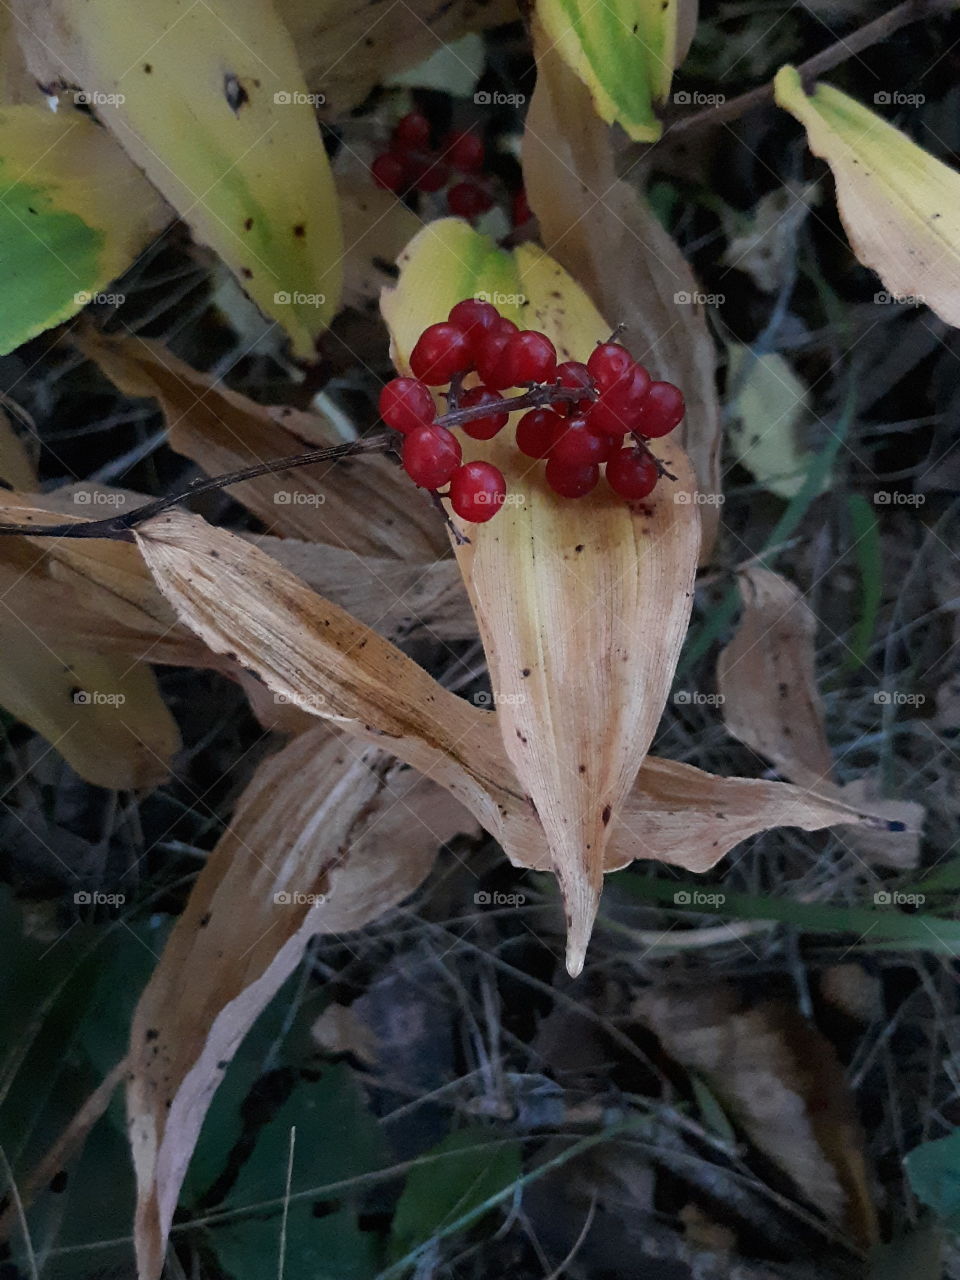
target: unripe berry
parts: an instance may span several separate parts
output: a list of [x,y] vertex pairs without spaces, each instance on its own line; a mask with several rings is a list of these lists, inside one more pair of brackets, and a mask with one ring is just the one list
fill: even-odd
[[377,186],[395,193],[400,193],[408,185],[407,176],[407,168],[402,158],[394,153],[387,152],[376,157],[371,164],[371,174]]
[[418,340],[410,355],[410,366],[415,377],[429,385],[446,385],[455,374],[468,371],[472,366],[473,361],[470,341],[460,328],[448,322],[441,322],[429,326]]
[[398,377],[385,384],[379,395],[379,410],[384,423],[405,435],[421,426],[429,425],[436,417],[436,406],[428,387],[417,379],[406,377]]
[[567,422],[551,409],[534,409],[523,415],[516,428],[516,443],[519,450],[526,456],[539,459],[547,457]]
[[599,479],[599,467],[595,465],[568,467],[552,458],[546,462],[545,475],[548,486],[561,496],[571,498],[578,498],[586,495],[595,487]]
[[608,436],[601,436],[591,433],[587,428],[586,418],[581,417],[564,420],[564,427],[558,435],[550,453],[550,458],[565,468],[573,468],[606,462],[616,446],[615,438]]
[[606,479],[612,490],[621,497],[633,501],[645,499],[654,490],[659,478],[658,469],[654,460],[646,450],[632,447],[618,450],[607,463],[606,472]]
[[509,377],[508,386],[518,386],[530,383],[539,383],[551,380],[556,372],[557,364],[556,350],[550,339],[538,331],[524,330],[513,335],[503,351],[504,375]]
[[472,461],[458,468],[451,477],[449,496],[454,512],[463,519],[475,523],[488,521],[501,509],[506,493],[506,482],[500,470],[491,464],[483,461]]
[[[484,440],[493,438],[508,421],[509,414],[505,410],[476,418],[464,424],[462,428],[465,434],[475,439]],[[503,404],[503,398],[499,393],[484,386],[476,386],[464,392],[460,402],[460,408],[473,408],[479,405],[499,406]]]
[[403,465],[409,476],[418,486],[433,490],[447,483],[460,463],[462,456],[460,444],[448,429],[438,425],[432,425],[417,428],[405,437],[402,456]]
[[684,417],[685,404],[682,392],[672,383],[660,381],[650,383],[649,391],[643,403],[635,429],[642,435],[649,438],[660,438],[672,431]]
[[587,361],[587,367],[598,388],[602,392],[614,385],[629,370],[633,363],[631,355],[622,345],[615,343],[604,343],[597,346],[590,355]]

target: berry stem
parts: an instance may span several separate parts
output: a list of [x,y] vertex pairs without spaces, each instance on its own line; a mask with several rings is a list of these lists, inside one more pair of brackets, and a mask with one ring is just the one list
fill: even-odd
[[[547,407],[556,403],[581,402],[585,400],[597,398],[597,393],[586,388],[574,388],[559,386],[555,384],[548,384],[535,387],[513,398],[506,398],[497,407],[500,411],[512,413],[518,410]],[[436,419],[436,424],[450,429],[489,415],[491,411],[489,405],[480,404],[476,406],[452,410]]]
[[648,439],[638,432],[631,432],[631,436],[638,448],[642,449],[652,460],[656,466],[659,477],[677,481],[678,477],[666,469],[662,462],[649,448]]
[[465,545],[471,541],[454,525],[443,505],[442,497],[447,495],[441,494],[439,490],[429,490],[428,492],[432,503],[442,516],[446,525],[457,545]]

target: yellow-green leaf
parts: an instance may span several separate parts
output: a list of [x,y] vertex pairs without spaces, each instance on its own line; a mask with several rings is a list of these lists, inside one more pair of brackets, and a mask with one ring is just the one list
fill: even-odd
[[[337,308],[342,248],[335,191],[325,151],[291,37],[269,0],[209,0],[189,6],[169,0],[134,7],[117,0],[91,0],[79,6],[63,0],[19,0],[25,23],[18,28],[30,68],[40,83],[78,84],[101,120],[202,241],[218,251],[259,307],[286,330],[299,357],[311,356],[314,340]],[[123,202],[102,174],[94,175],[104,198],[118,212]]]
[[662,103],[668,95],[677,54],[680,0],[556,0],[540,0],[535,9],[550,44],[590,90],[596,113],[607,123],[618,123],[634,141],[654,141],[660,137],[661,125],[653,109],[654,103]]
[[79,112],[55,114],[45,107],[15,106],[0,110],[0,260],[3,264],[4,300],[0,322],[0,354],[5,354],[45,330],[72,317],[128,267],[172,216],[172,211],[105,132]]
[[[484,642],[505,749],[542,822],[569,915],[567,967],[579,973],[599,897],[605,851],[627,795],[648,750],[668,692],[688,620],[699,545],[699,506],[691,499],[695,484],[687,457],[674,441],[663,441],[661,455],[679,480],[662,482],[647,503],[629,506],[603,485],[577,502],[556,497],[544,483],[542,467],[517,452],[508,427],[492,442],[464,441],[464,458],[485,456],[502,470],[509,484],[508,502],[489,524],[463,526],[470,540],[457,551]],[[399,286],[383,295],[382,309],[391,331],[395,364],[405,370],[416,337],[461,298],[486,294],[519,325],[543,330],[552,338],[562,359],[583,359],[610,328],[581,289],[545,251],[528,244],[504,253],[460,220],[446,219],[424,228],[401,257]]]
[[834,87],[820,83],[809,97],[794,66],[784,66],[775,79],[776,102],[805,125],[811,150],[829,163],[836,182],[839,212],[856,258],[879,274],[887,290],[879,301],[909,298],[923,302],[951,325],[960,325],[960,174],[936,159],[875,113]]

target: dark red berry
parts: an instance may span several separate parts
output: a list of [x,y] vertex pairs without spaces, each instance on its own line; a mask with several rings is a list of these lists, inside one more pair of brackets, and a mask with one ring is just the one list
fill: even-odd
[[599,479],[599,466],[589,465],[572,467],[566,466],[551,457],[547,462],[545,470],[545,478],[551,489],[561,496],[571,498],[578,498],[586,495],[595,487]]
[[506,494],[506,483],[503,475],[498,468],[484,461],[472,461],[458,468],[451,477],[449,496],[454,512],[463,519],[475,523],[485,522],[493,517],[501,508]]
[[428,119],[419,112],[410,112],[399,121],[394,130],[391,141],[391,147],[403,151],[426,148],[430,142],[430,125]]
[[385,384],[379,395],[379,410],[384,423],[398,431],[407,434],[419,427],[429,425],[436,417],[436,406],[429,390],[423,382],[409,377],[398,377]]
[[618,450],[607,463],[606,478],[612,490],[621,497],[633,501],[644,499],[653,491],[660,476],[654,460],[646,450],[632,447]]
[[511,219],[513,227],[518,227],[529,221],[532,215],[525,190],[521,189],[513,195],[511,206]]
[[632,356],[622,345],[614,343],[604,343],[597,346],[590,355],[587,362],[587,367],[599,390],[604,391],[611,387],[623,377],[633,364]]
[[462,330],[471,340],[476,345],[482,336],[493,331],[501,317],[496,309],[491,303],[474,299],[466,299],[454,305],[449,314],[448,321]]
[[650,383],[648,394],[644,399],[635,429],[642,435],[651,438],[658,438],[666,435],[676,427],[684,417],[685,404],[682,392],[672,383],[660,381]]
[[572,468],[605,462],[617,446],[613,437],[596,435],[589,431],[584,416],[564,420],[564,428],[558,434],[549,456],[563,467]]
[[[594,382],[585,364],[577,361],[567,361],[557,365],[556,378],[560,386],[573,389],[581,388],[592,393],[594,389]],[[565,402],[565,407],[569,416],[574,416],[578,413],[586,410],[592,401],[592,397],[588,396],[583,400],[575,402]]]
[[461,461],[462,455],[460,444],[448,429],[438,425],[432,425],[417,428],[405,437],[402,456],[404,469],[417,485],[430,489],[436,489],[448,482]]
[[[505,411],[498,411],[486,416],[476,418],[464,424],[462,428],[465,434],[475,439],[487,440],[493,438],[508,421],[509,414]],[[472,408],[481,405],[497,406],[503,404],[503,398],[499,393],[484,386],[478,386],[465,391],[460,402],[460,408]]]
[[533,409],[523,415],[516,428],[516,443],[519,451],[531,458],[546,458],[567,422],[550,409]]
[[645,398],[651,385],[648,372],[641,365],[633,365],[631,369],[612,386],[602,392],[599,398],[590,408],[588,418],[589,429],[595,433],[621,436],[637,428]]
[[444,161],[430,153],[413,152],[405,156],[409,183],[425,194],[440,191],[449,181],[449,168]]
[[376,157],[371,165],[371,174],[377,186],[395,193],[401,192],[407,185],[407,171],[406,166],[402,158],[395,154],[388,152]]
[[509,377],[508,386],[518,386],[530,383],[539,383],[551,380],[556,372],[557,360],[555,347],[546,335],[534,330],[525,330],[512,335],[503,352],[504,374]]
[[465,173],[478,173],[484,168],[485,149],[482,139],[474,133],[467,131],[450,133],[444,141],[444,154],[454,168]]
[[484,384],[493,389],[502,390],[513,385],[503,359],[504,351],[513,334],[503,331],[499,326],[484,336],[475,344],[476,356],[475,361],[477,371]]
[[453,215],[472,221],[491,208],[494,202],[490,193],[476,183],[469,181],[464,181],[451,186],[447,194],[448,207]]
[[441,322],[429,326],[418,340],[410,355],[410,365],[414,376],[429,385],[446,385],[455,374],[468,371],[472,366],[472,345],[466,334],[458,327],[448,322]]

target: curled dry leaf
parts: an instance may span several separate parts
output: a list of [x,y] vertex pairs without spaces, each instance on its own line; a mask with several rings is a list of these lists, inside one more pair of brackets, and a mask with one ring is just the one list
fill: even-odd
[[354,745],[318,725],[261,765],[243,795],[229,827],[207,861],[135,1011],[132,1025],[127,1096],[129,1131],[137,1184],[135,1238],[140,1280],[155,1280],[161,1273],[167,1236],[184,1176],[211,1099],[236,1049],[260,1012],[298,964],[310,939],[318,934],[337,935],[356,930],[410,894],[427,876],[439,846],[472,823],[462,807],[441,789],[372,748]]
[[[343,441],[320,415],[303,413],[287,407],[266,408],[190,367],[158,343],[98,334],[88,328],[76,341],[81,350],[127,395],[157,398],[164,413],[171,447],[213,475]],[[412,500],[408,481],[394,464],[383,457],[369,456],[268,475],[236,485],[229,491],[274,533],[347,548],[361,554],[432,560],[445,549],[445,540],[429,502]]]
[[823,1034],[784,1002],[770,1002],[742,1010],[729,987],[696,994],[684,988],[666,988],[641,995],[633,1006],[638,1016],[651,1027],[671,1056],[702,1078],[757,1149],[788,1175],[809,1202],[817,1207],[829,1221],[843,1228],[862,1249],[871,1247],[878,1235],[863,1134],[843,1072],[832,1046]]
[[[628,505],[603,486],[573,503],[547,488],[541,470],[517,451],[509,427],[491,442],[464,441],[464,457],[485,456],[505,474],[511,501],[487,524],[463,526],[470,540],[456,550],[483,638],[506,752],[543,825],[568,914],[568,968],[579,973],[597,907],[609,834],[652,741],[671,683],[690,613],[699,542],[699,513],[690,466],[681,449],[670,441],[654,441],[677,481],[662,481],[645,504]],[[480,294],[508,301],[499,309],[520,325],[546,331],[563,359],[583,358],[610,330],[581,289],[549,255],[528,244],[507,255],[459,220],[448,219],[427,226],[401,256],[398,287],[383,294],[382,311],[390,328],[395,365],[406,372],[410,352],[421,332],[463,298]]]
[[678,247],[659,222],[640,192],[617,177],[610,130],[593,112],[588,94],[534,23],[537,81],[526,123],[522,156],[526,191],[544,241],[559,263],[576,278],[609,321],[626,325],[624,340],[638,358],[649,364],[655,376],[670,379],[683,389],[687,406],[686,419],[676,433],[693,464],[701,493],[715,500],[702,503],[703,559],[709,558],[719,521],[720,468],[719,459],[721,426],[715,378],[716,354],[703,307],[695,301],[701,290]]
[[775,78],[776,102],[804,125],[811,150],[829,163],[836,183],[839,212],[856,258],[879,274],[890,295],[918,299],[951,325],[960,325],[960,175],[859,102],[831,86],[820,83],[808,97],[797,69],[784,65]]

